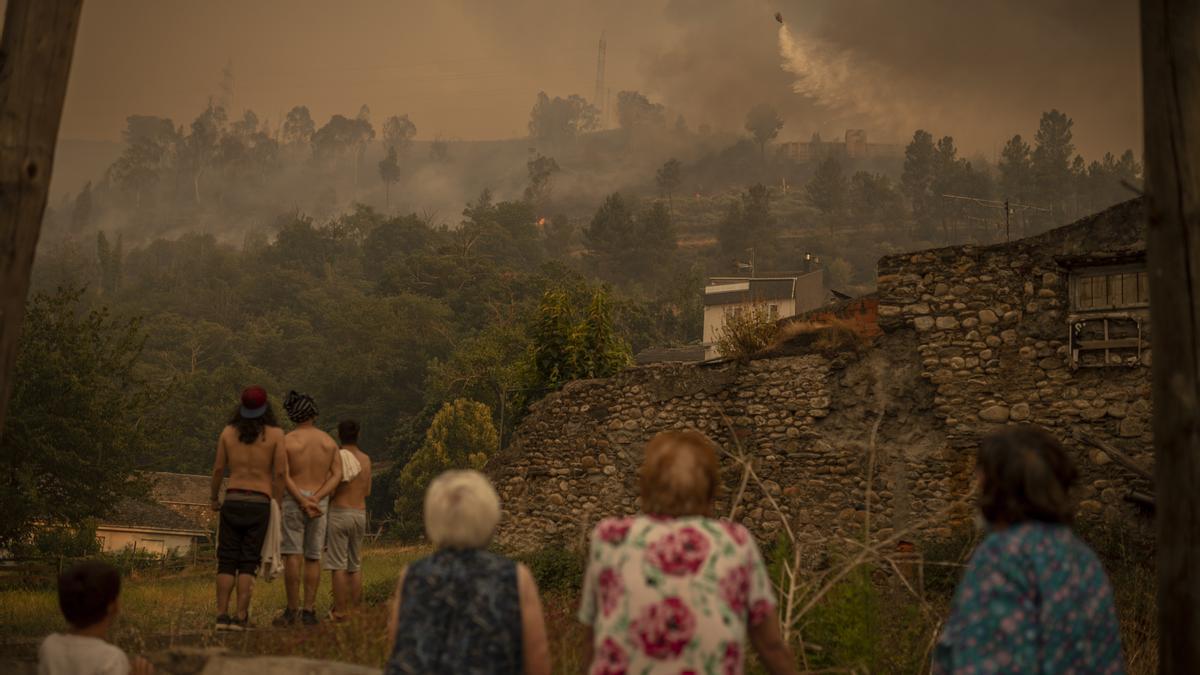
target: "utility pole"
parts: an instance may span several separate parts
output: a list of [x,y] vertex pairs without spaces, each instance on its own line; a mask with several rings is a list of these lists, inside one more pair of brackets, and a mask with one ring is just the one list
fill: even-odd
[[1049,208],[1015,202],[1006,197],[1004,201],[989,200],[962,195],[942,194],[942,199],[971,203],[977,206],[988,209],[1003,209],[1005,216],[1005,242],[1010,241],[1010,215],[1018,210],[1027,211],[1051,212]]
[[600,120],[600,126],[603,130],[607,125],[607,116],[608,110],[605,81],[606,59],[606,42],[605,31],[602,30],[598,46],[597,67],[594,97],[592,102],[598,109]]
[[1153,430],[1155,450],[1159,659],[1159,673],[1200,673],[1200,494],[1196,493],[1200,480],[1200,43],[1200,4],[1193,0],[1141,0],[1141,21],[1147,225],[1146,240],[1151,297]]
[[0,430],[3,426],[12,382],[34,256],[47,200],[54,155],[81,8],[82,0],[8,0],[0,43]]

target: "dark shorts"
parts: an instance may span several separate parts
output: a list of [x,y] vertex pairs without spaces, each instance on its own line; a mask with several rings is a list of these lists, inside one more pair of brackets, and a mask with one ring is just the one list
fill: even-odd
[[271,509],[269,498],[261,501],[237,500],[227,498],[221,507],[218,534],[217,557],[219,574],[233,574],[238,573],[255,575],[260,564],[262,548],[269,526]]

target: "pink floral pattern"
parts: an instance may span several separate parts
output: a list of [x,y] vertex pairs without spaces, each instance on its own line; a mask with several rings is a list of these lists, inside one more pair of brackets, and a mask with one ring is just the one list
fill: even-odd
[[628,656],[619,643],[610,638],[606,638],[596,652],[590,670],[590,675],[625,675],[629,666]]
[[619,604],[624,590],[623,583],[619,575],[611,568],[606,568],[600,572],[598,580],[602,614],[607,617],[614,611]]
[[644,654],[654,659],[665,659],[677,657],[691,640],[696,626],[695,617],[686,604],[678,597],[668,597],[661,602],[647,606],[631,624],[630,629],[632,635]]
[[647,553],[650,562],[667,574],[677,576],[695,574],[707,560],[711,544],[708,537],[693,527],[687,526],[675,531],[669,531],[648,546]]
[[606,543],[615,545],[623,542],[627,536],[632,523],[631,519],[617,519],[616,518],[603,520],[597,527],[597,532],[600,540]]
[[726,644],[724,654],[722,658],[722,675],[742,675],[743,671],[743,662],[741,648],[739,643],[731,641]]
[[753,570],[747,564],[731,568],[719,582],[720,593],[722,598],[733,613],[740,616],[746,611],[750,588],[750,578]]
[[749,626],[757,626],[765,620],[774,612],[775,606],[771,600],[765,599],[758,599],[751,605],[749,621]]
[[749,533],[747,529],[740,524],[725,520],[722,520],[721,523],[726,532],[737,546],[741,546],[745,545],[749,539]]
[[770,615],[775,603],[773,590],[756,543],[740,525],[700,517],[672,518],[642,516],[626,519],[606,519],[593,531],[579,619],[593,628],[595,657],[589,673],[607,675],[619,673],[717,673],[739,675],[743,672],[744,643],[749,625]]

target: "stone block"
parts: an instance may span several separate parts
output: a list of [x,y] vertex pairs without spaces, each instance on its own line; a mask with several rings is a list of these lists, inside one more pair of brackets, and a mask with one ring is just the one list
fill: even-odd
[[913,319],[913,325],[916,330],[921,331],[927,331],[933,328],[935,324],[934,318],[927,316],[918,316]]
[[952,316],[940,316],[935,319],[935,324],[938,329],[945,330],[956,329],[960,324],[959,320]]
[[999,423],[1007,422],[1010,418],[1011,412],[1008,406],[996,404],[983,408],[979,413],[980,419],[990,422]]
[[999,322],[999,319],[994,311],[990,309],[984,309],[979,311],[978,315],[979,321],[985,324],[994,324]]
[[1014,421],[1024,421],[1029,419],[1030,415],[1030,407],[1028,403],[1017,403],[1012,406],[1010,410],[1010,418]]

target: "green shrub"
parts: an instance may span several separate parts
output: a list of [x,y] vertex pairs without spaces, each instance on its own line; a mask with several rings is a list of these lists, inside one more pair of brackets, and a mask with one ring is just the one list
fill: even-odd
[[577,592],[581,588],[585,564],[584,557],[561,546],[555,546],[531,553],[515,556],[516,560],[523,563],[529,568],[542,592]]
[[397,581],[394,579],[378,579],[365,584],[363,588],[363,603],[367,606],[374,606],[387,603],[391,598],[396,588]]

